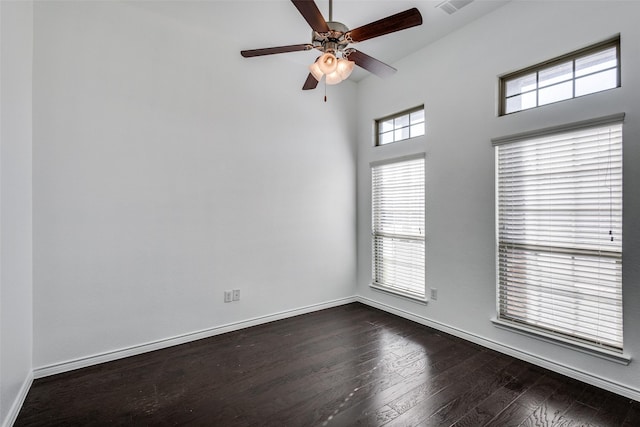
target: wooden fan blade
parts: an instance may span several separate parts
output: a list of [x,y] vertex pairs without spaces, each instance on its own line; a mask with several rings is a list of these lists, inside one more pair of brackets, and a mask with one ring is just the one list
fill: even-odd
[[319,82],[315,78],[310,72],[302,88],[302,90],[311,90],[316,88]]
[[359,66],[378,76],[382,78],[388,77],[394,74],[398,70],[374,58],[359,51],[354,49],[348,55],[348,59],[355,62]]
[[387,17],[352,30],[346,33],[347,38],[350,36],[352,41],[359,42],[376,37],[402,30],[417,26],[422,24],[422,16],[417,8],[413,8]]
[[317,32],[324,33],[331,31],[324,18],[313,0],[292,0],[292,2],[302,15],[308,23],[313,30]]
[[276,47],[258,49],[248,50],[244,50],[240,52],[243,57],[251,57],[283,53],[309,50],[313,48],[313,46],[309,44],[298,44],[296,45],[291,45]]

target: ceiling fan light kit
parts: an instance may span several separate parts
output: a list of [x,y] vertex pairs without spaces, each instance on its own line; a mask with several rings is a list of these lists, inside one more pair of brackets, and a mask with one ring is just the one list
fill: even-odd
[[422,17],[418,9],[414,8],[387,17],[350,31],[344,24],[332,20],[332,0],[329,0],[329,21],[325,21],[317,6],[313,0],[292,0],[292,2],[312,29],[312,38],[311,43],[241,51],[242,57],[251,57],[316,49],[323,53],[309,67],[310,72],[303,86],[303,90],[315,89],[324,75],[326,84],[330,85],[337,84],[349,77],[355,64],[380,77],[386,77],[395,73],[396,69],[355,49],[347,47],[350,44],[355,43],[409,28],[422,24]]
[[[356,63],[343,58],[337,58],[330,53],[326,53],[308,67],[314,79],[318,82],[322,80],[322,77],[326,75],[326,79],[325,82],[329,85],[334,85],[339,83],[344,80],[348,79],[351,74]],[[333,66],[327,69],[323,70],[322,64],[323,64],[322,60],[325,55],[331,55],[331,60],[335,66]]]
[[344,80],[348,78],[351,74],[354,68],[355,64],[355,62],[347,59],[340,59],[339,58],[337,67],[335,72],[337,72],[340,76],[342,80]]
[[337,69],[338,61],[335,55],[331,52],[325,52],[320,58],[317,62],[319,69],[325,74],[330,74],[332,73]]

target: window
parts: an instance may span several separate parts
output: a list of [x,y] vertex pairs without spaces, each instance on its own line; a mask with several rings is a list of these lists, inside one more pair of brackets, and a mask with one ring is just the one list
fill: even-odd
[[376,120],[376,137],[377,135],[376,145],[383,145],[424,135],[425,133],[425,116],[424,105],[416,108],[391,116],[382,119]]
[[572,125],[562,131],[545,131],[538,135],[494,142],[497,146],[497,219],[498,319],[525,326],[576,343],[621,352],[623,344],[622,325],[622,115],[601,119],[596,126],[586,123]]
[[602,91],[620,86],[619,54],[620,40],[618,36],[616,39],[607,41],[553,60],[510,74],[501,78],[501,103],[500,114],[504,115],[560,101]]
[[373,251],[373,281],[372,286],[411,297],[421,299],[425,299],[425,164],[424,157],[401,160],[372,166],[372,229]]

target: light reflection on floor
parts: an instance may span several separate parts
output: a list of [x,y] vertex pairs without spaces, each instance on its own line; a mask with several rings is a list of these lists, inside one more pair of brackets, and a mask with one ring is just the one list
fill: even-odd
[[[431,377],[430,370],[429,355],[431,351],[422,343],[417,340],[413,340],[411,335],[407,335],[406,332],[399,334],[383,326],[377,326],[379,335],[377,340],[380,346],[375,350],[377,354],[371,356],[377,361],[375,366],[363,372],[356,379],[357,384],[353,389],[341,402],[326,419],[321,426],[328,426],[332,420],[336,417],[349,401],[355,397],[357,392],[366,385],[376,380],[375,373],[380,370],[394,372],[407,379],[410,374],[412,379],[423,381]],[[375,393],[374,398],[374,407],[382,408],[389,403],[385,394]],[[370,360],[359,364],[361,368],[369,364]]]

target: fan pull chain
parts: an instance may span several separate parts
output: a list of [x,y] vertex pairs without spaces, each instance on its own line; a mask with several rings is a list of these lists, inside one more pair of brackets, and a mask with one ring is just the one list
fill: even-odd
[[327,102],[326,87],[327,87],[326,83],[326,79],[325,78],[324,91],[325,91],[324,96],[324,100],[325,104]]

